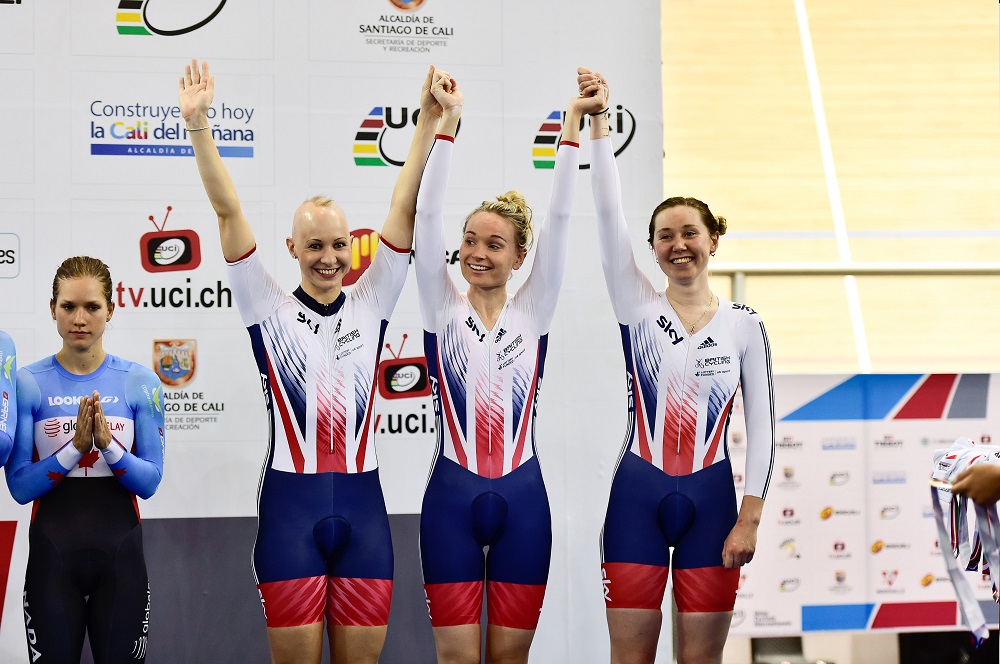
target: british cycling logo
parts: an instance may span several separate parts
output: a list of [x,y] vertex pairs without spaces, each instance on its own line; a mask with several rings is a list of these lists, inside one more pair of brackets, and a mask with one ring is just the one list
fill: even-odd
[[19,236],[13,233],[0,233],[0,279],[7,278],[16,278],[19,274],[19,257],[20,251],[19,240]]
[[156,230],[144,234],[140,239],[140,252],[143,268],[148,272],[164,272],[196,269],[201,263],[200,241],[196,232],[189,229],[174,231],[164,230],[173,206],[167,206],[163,223],[158,225],[151,214],[149,218]]
[[166,388],[178,389],[191,383],[195,377],[197,365],[197,339],[153,339],[153,369]]
[[[555,167],[556,154],[561,136],[564,119],[564,111],[553,110],[541,124],[535,137],[532,149],[532,158],[535,169],[551,169]],[[610,120],[610,129],[615,138],[615,142],[618,146],[614,153],[616,157],[627,149],[635,135],[637,124],[635,117],[625,106],[618,105],[612,113]],[[581,163],[579,168],[585,170],[590,168],[590,163]],[[585,125],[587,121],[583,120],[581,124]]]
[[[149,7],[153,0],[120,0],[115,17],[118,34],[133,36],[178,36],[195,31],[212,21],[222,10],[227,0],[219,0],[218,4],[206,14],[202,10],[192,24],[190,17],[177,16],[176,4],[163,1],[154,3],[161,13],[156,26],[150,19]],[[168,27],[159,21],[176,24]],[[213,0],[208,3],[204,2],[197,3],[209,5]]]
[[[411,124],[415,128],[419,114],[419,108],[410,113],[409,107],[375,106],[362,121],[356,134],[353,146],[353,155],[356,166],[403,166],[408,149],[408,142],[393,139],[404,137],[402,133],[389,131],[404,128]],[[460,120],[458,130],[462,129]]]
[[[125,102],[94,99],[89,103],[90,125],[90,154],[106,156],[194,156],[179,107],[130,101]],[[233,106],[221,101],[219,108],[211,107],[207,114],[213,137],[218,145],[219,154],[223,157],[254,158],[254,131],[251,123],[256,109],[252,107]]]

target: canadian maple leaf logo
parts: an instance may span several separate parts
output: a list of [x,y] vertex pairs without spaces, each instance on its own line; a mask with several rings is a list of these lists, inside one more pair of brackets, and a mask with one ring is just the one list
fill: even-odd
[[83,456],[78,463],[78,467],[86,469],[92,469],[97,461],[99,454],[98,449],[92,449],[91,451],[83,455]]
[[53,485],[57,485],[64,479],[64,475],[58,472],[50,471],[46,474],[48,478]]

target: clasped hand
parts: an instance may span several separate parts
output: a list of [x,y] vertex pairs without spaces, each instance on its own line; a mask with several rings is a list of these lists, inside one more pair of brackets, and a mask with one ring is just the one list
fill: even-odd
[[95,390],[91,396],[84,396],[80,400],[75,433],[72,441],[75,448],[82,454],[88,453],[95,446],[100,450],[106,449],[112,440],[112,436],[102,406],[100,394]]

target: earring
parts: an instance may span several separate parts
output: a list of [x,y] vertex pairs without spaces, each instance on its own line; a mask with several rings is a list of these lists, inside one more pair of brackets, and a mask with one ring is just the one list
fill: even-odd
[[710,256],[714,257],[716,254],[716,252],[712,251],[714,252],[710,252]]

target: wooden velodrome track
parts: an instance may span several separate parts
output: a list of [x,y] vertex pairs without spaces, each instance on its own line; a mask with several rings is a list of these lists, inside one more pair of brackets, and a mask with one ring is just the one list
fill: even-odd
[[[943,4],[932,0],[719,0],[666,0],[662,3],[665,171],[664,186],[668,195],[693,195],[708,202],[716,214],[728,217],[730,229],[715,260],[725,262],[813,261],[1000,262],[1000,98],[998,8],[990,2],[966,0]],[[854,286],[842,277],[756,277],[748,279],[746,301],[761,313],[769,331],[776,372],[855,372],[868,361],[875,372],[1000,372],[1000,277],[861,277]],[[730,293],[728,279],[715,276],[712,289],[726,297]],[[848,305],[854,287],[861,317],[852,319]],[[861,352],[852,320],[864,328]],[[820,104],[826,123],[816,121]]]

